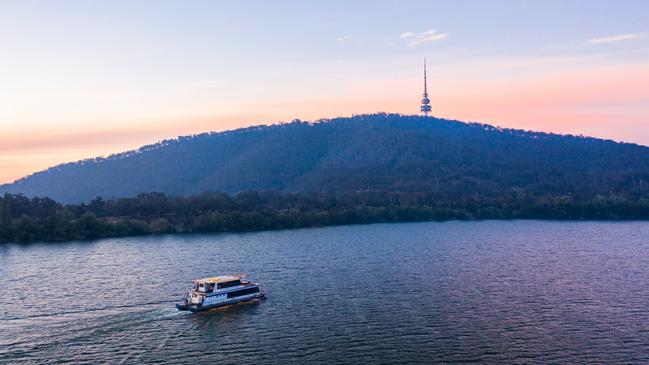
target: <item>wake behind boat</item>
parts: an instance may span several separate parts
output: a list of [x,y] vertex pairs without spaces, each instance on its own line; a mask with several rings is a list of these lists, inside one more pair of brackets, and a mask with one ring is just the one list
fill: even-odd
[[265,295],[261,290],[258,284],[248,280],[243,279],[243,275],[228,275],[194,280],[192,288],[188,293],[186,298],[183,304],[176,304],[177,310],[196,312],[210,309],[227,305],[259,299],[265,299]]

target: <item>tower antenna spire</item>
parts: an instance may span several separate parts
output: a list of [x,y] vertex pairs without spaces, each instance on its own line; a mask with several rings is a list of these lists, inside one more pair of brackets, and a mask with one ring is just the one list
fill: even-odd
[[426,60],[424,57],[424,93],[425,95],[423,96],[427,96],[427,73],[426,64]]
[[426,60],[424,57],[424,88],[423,97],[421,100],[421,105],[420,110],[423,114],[425,116],[429,116],[427,115],[431,112],[430,99],[428,98],[427,87],[427,73],[426,64]]

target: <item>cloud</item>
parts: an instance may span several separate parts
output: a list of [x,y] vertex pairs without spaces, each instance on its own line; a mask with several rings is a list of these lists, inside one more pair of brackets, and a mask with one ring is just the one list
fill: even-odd
[[345,43],[353,38],[352,37],[351,35],[345,35],[337,37],[336,41],[340,43]]
[[591,39],[585,42],[589,45],[600,44],[618,42],[638,39],[642,37],[642,34],[638,33],[634,34],[627,34],[611,36],[604,37]]
[[435,30],[429,30],[421,33],[405,32],[401,33],[400,38],[408,41],[408,45],[412,48],[420,46],[429,43],[444,40],[448,38],[448,33],[439,33]]

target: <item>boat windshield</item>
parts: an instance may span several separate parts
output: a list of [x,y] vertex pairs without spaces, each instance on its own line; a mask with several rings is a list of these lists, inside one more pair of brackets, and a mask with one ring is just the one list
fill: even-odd
[[216,284],[212,283],[196,282],[198,283],[194,283],[193,288],[194,292],[195,291],[206,293],[212,293],[215,285]]

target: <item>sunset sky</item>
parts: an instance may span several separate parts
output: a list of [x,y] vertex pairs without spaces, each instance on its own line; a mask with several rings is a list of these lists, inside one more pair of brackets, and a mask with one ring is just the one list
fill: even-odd
[[422,85],[422,59],[427,57],[429,68],[429,90],[434,116],[526,129],[588,135],[649,145],[649,1],[376,1],[54,1],[0,0],[0,184],[59,163],[118,152],[180,135],[301,119],[307,120],[381,111],[418,114]]

